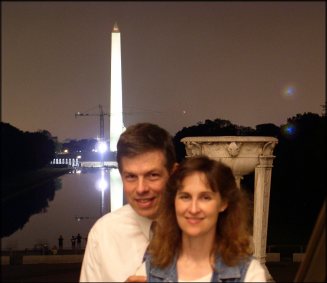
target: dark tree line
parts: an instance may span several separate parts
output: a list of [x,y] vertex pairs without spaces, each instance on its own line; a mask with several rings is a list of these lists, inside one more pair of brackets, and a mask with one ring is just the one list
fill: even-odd
[[[321,116],[311,113],[306,113],[302,115],[299,114],[287,120],[287,124],[280,127],[279,133],[277,137],[279,142],[274,153],[275,157],[272,175],[270,222],[270,240],[273,242],[281,241],[286,239],[295,244],[297,240],[300,244],[306,243],[311,233],[318,214],[326,197],[326,116]],[[274,227],[279,228],[283,233],[274,234]]]
[[7,123],[0,122],[1,130],[1,237],[9,236],[17,230],[22,228],[28,221],[31,215],[45,211],[48,206],[49,201],[54,200],[55,190],[60,189],[60,180],[55,178],[53,175],[49,176],[43,174],[34,180],[34,177],[38,174],[36,170],[46,167],[55,156],[56,141],[48,131],[28,132],[24,132]]
[[97,141],[98,143],[97,139],[84,139],[78,140],[72,139],[68,141],[60,144],[61,149],[68,149],[70,153],[83,152],[89,152],[96,147]]
[[0,122],[1,130],[1,171],[2,179],[12,178],[14,176],[18,175],[23,172],[31,171],[42,168],[49,164],[54,157],[56,144],[55,140],[48,131],[45,130],[36,132],[24,132],[7,123]]
[[[326,116],[312,113],[303,113],[288,119],[286,124],[279,127],[271,123],[258,125],[254,128],[235,125],[228,121],[219,119],[213,121],[209,120],[190,127],[184,128],[173,137],[179,162],[185,158],[185,146],[180,141],[183,137],[200,136],[227,136],[231,135],[242,136],[271,136],[279,139],[274,151],[275,158],[273,164],[271,187],[269,220],[268,243],[273,244],[279,243],[290,244],[306,244],[308,240],[325,197],[326,181]],[[254,181],[254,172],[243,179],[241,185],[253,195]]]

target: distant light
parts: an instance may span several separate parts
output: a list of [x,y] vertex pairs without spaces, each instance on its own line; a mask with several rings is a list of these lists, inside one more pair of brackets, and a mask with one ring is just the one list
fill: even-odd
[[64,153],[68,153],[69,152],[68,149],[64,149]]
[[290,86],[288,87],[287,87],[286,91],[286,95],[289,96],[291,96],[295,94],[295,87],[291,86]]
[[108,150],[108,146],[106,142],[104,141],[99,141],[97,145],[97,148],[100,153],[103,153],[107,151]]
[[296,131],[296,127],[292,124],[288,124],[284,126],[283,129],[283,133],[288,136],[292,136],[294,135]]
[[79,155],[75,158],[80,159],[83,157],[80,155]]
[[294,84],[289,84],[285,86],[282,91],[282,96],[287,99],[291,99],[295,98],[295,97],[297,93],[297,89]]
[[101,190],[102,191],[106,190],[108,187],[108,183],[102,176],[102,178],[98,180],[97,184],[97,188]]
[[294,126],[290,125],[289,127],[288,125],[286,129],[287,133],[292,134],[296,131],[295,130]]

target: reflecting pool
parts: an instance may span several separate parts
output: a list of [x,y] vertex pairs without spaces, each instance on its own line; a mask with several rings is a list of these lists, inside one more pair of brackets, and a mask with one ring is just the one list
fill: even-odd
[[50,249],[54,246],[58,247],[58,239],[61,234],[64,239],[63,244],[64,249],[72,249],[71,238],[79,233],[82,237],[81,247],[85,248],[86,238],[90,229],[97,219],[102,215],[121,207],[123,203],[122,190],[119,174],[117,169],[107,170],[100,168],[83,172],[84,171],[73,171],[60,177],[61,184],[61,188],[56,191],[53,200],[49,201],[48,207],[40,213],[32,215],[24,226],[9,236],[1,239],[1,250],[16,249],[32,249],[45,243]]

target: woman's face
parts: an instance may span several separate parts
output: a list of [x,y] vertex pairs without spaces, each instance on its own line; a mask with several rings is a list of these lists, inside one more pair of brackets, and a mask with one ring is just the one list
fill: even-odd
[[221,198],[220,193],[211,190],[206,181],[206,176],[201,172],[195,172],[184,178],[181,184],[181,188],[177,192],[175,199],[175,206],[177,221],[184,235],[184,236],[193,237],[214,236],[216,229],[216,224],[218,219],[219,213],[226,209],[227,205]]

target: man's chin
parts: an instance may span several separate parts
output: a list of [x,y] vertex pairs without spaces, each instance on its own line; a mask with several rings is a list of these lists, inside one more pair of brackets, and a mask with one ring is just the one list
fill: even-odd
[[150,210],[141,210],[137,211],[139,215],[150,219],[154,219],[156,215],[156,210],[152,209]]
[[135,206],[133,207],[137,214],[143,217],[149,218],[150,219],[154,219],[156,215],[157,211],[157,209],[153,207],[149,208],[141,208],[137,206],[135,208]]

